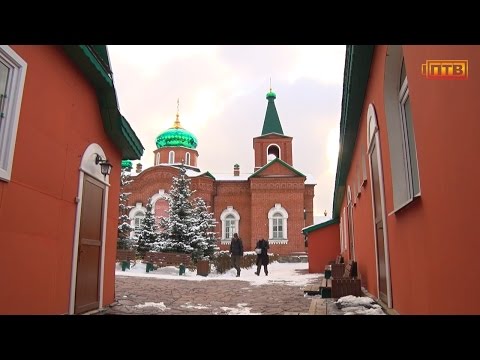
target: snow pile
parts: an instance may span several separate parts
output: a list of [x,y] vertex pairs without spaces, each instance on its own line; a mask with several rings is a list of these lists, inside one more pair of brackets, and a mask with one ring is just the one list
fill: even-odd
[[339,298],[335,303],[339,309],[341,309],[344,315],[385,315],[380,305],[376,304],[374,300],[369,297],[358,297],[351,295]]
[[154,307],[162,311],[168,310],[170,308],[167,308],[165,304],[162,302],[158,303],[152,302],[147,302],[144,304],[135,305],[136,309],[137,308]]

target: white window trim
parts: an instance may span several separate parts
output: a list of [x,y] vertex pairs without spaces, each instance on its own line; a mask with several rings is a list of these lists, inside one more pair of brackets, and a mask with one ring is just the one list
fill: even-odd
[[155,165],[159,165],[160,163],[160,154],[161,153],[157,152],[156,157],[156,161]]
[[[410,160],[406,127],[406,121],[403,114],[402,100],[408,90],[408,74],[406,74],[402,83],[400,84],[401,78],[402,64],[404,60],[402,45],[389,45],[387,51],[389,56],[386,59],[384,77],[384,104],[388,137],[388,145],[390,149],[390,163],[392,178],[393,209],[389,215],[401,210],[421,194],[413,195],[412,170]],[[415,172],[418,168],[419,189],[420,191],[420,174],[418,161],[417,157],[417,166]],[[418,154],[411,153],[412,158]],[[414,133],[413,140],[415,141]]]
[[342,227],[343,218],[341,215],[340,218],[339,224],[340,230],[340,252],[342,252],[343,246],[343,240],[344,242],[343,237],[344,237],[343,232],[343,225]]
[[347,250],[348,244],[348,237],[347,224],[346,211],[346,207],[344,207],[343,210],[343,220],[344,218],[343,225],[343,234],[344,232],[343,239],[342,250],[340,251],[344,252]]
[[411,163],[409,154],[410,148],[407,149],[407,145],[409,141],[408,137],[407,122],[405,111],[405,104],[409,98],[408,78],[406,76],[399,93],[400,119],[402,124],[403,134],[403,141],[405,145],[404,150],[404,160],[406,164],[407,170],[407,174],[409,194],[411,199],[408,203],[412,201],[415,198],[421,196],[420,175],[418,167],[418,161],[416,147],[415,145],[415,154],[410,154],[411,156],[415,156],[417,159],[417,167],[419,182],[419,190],[418,194],[414,194],[413,185],[413,174],[412,176],[414,170]]
[[[382,154],[380,146],[380,138],[378,129],[378,125],[375,108],[373,104],[369,104],[367,115],[367,120],[368,124],[374,123],[374,135],[368,143],[368,154],[370,179],[373,179],[373,171],[371,158],[371,154],[376,151],[378,166],[380,194],[381,210],[382,214],[384,246],[387,288],[387,304],[390,309],[392,306],[392,297],[391,284],[389,248],[388,229],[386,210],[385,191],[383,175]],[[370,183],[371,198],[372,204],[372,213],[371,211],[375,246],[375,256],[378,275],[378,253],[377,238],[375,222],[375,210],[373,180]],[[379,298],[379,277],[376,275],[377,295]],[[375,150],[373,147],[375,144]]]
[[0,57],[10,69],[11,78],[7,83],[7,91],[9,95],[5,101],[3,108],[5,116],[2,121],[4,125],[0,127],[0,180],[9,181],[11,177],[18,125],[22,99],[27,67],[27,63],[7,45],[0,45]]
[[191,156],[189,152],[186,152],[185,157],[185,163],[186,165],[190,165],[191,160]]
[[[129,213],[130,223],[133,229],[135,228],[135,215],[139,212],[143,212],[144,216],[146,214],[147,210],[143,205],[142,207],[142,203],[138,202],[139,203],[136,203],[135,207],[132,208]],[[135,236],[135,230],[132,230],[130,233],[130,238],[134,238]]]
[[349,250],[350,252],[350,246],[352,250],[350,254],[350,259],[355,260],[354,252],[354,237],[353,216],[353,204],[352,200],[351,189],[349,185],[347,188],[347,202],[348,200],[347,207],[347,230],[349,242],[349,244],[345,246],[345,250]]
[[170,197],[165,191],[164,189],[160,189],[158,192],[151,197],[152,209],[152,213],[155,214],[155,206],[156,202],[160,199],[169,201],[168,200]]
[[367,163],[366,161],[367,153],[364,146],[362,146],[361,151],[362,170],[362,179],[361,184],[362,186],[366,186],[367,178],[367,169],[366,165]]
[[233,215],[235,219],[235,229],[234,233],[237,233],[240,238],[239,227],[240,216],[238,212],[238,211],[233,208],[233,206],[227,206],[227,208],[222,211],[220,218],[221,222],[222,230],[221,244],[226,245],[226,244],[230,244],[231,240],[232,239],[226,239],[226,232],[225,225],[226,217],[229,215]]
[[[280,203],[276,203],[275,206],[270,209],[268,213],[269,225],[269,239],[268,241],[272,244],[288,244],[288,213],[285,208],[282,207]],[[282,214],[283,220],[282,229],[283,227],[283,233],[284,239],[273,239],[273,216],[276,212]]]
[[172,149],[169,153],[168,163],[170,164],[174,164],[175,162],[175,153]]
[[272,143],[267,146],[266,153],[267,160],[268,160],[269,150],[269,148],[273,146],[277,147],[279,152],[279,157],[277,158],[282,159],[281,154],[281,148],[278,144]]

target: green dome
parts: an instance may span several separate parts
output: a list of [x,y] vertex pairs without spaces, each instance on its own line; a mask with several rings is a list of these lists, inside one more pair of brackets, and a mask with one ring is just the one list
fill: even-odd
[[156,139],[156,144],[157,148],[183,146],[191,149],[195,149],[198,143],[197,139],[193,134],[186,130],[182,128],[170,128],[159,135]]
[[121,163],[121,167],[124,168],[132,168],[132,166],[133,166],[131,161],[129,160],[122,160]]
[[276,94],[272,91],[271,91],[267,93],[266,98],[267,99],[269,100],[270,98],[272,99],[276,99]]

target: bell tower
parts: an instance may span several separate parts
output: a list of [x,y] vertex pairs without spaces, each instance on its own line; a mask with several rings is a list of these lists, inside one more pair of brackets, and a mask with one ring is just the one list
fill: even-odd
[[292,150],[292,142],[293,138],[283,134],[283,130],[280,121],[275,104],[276,95],[270,87],[270,91],[267,93],[266,98],[268,100],[266,112],[262,130],[261,136],[253,138],[253,143],[255,162],[254,160],[255,166],[254,171],[256,171],[275,158],[279,158],[293,167]]

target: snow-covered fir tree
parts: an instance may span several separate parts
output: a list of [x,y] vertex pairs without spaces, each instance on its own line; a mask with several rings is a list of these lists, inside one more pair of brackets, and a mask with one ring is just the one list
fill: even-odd
[[153,249],[154,244],[158,241],[159,236],[158,231],[159,228],[156,222],[155,217],[152,210],[153,206],[151,202],[151,197],[147,200],[145,217],[141,220],[141,231],[138,239],[137,246],[137,252],[143,257],[145,253]]
[[132,193],[125,192],[125,187],[132,182],[130,177],[130,173],[131,167],[122,167],[121,171],[120,184],[119,208],[118,229],[117,248],[122,249],[131,249],[134,244],[134,240],[130,238],[130,234],[133,228],[130,224],[130,220],[128,214],[132,207],[127,205],[129,196]]
[[159,217],[159,224],[161,229],[160,240],[154,249],[158,251],[173,252],[192,253],[193,249],[191,243],[194,237],[194,227],[196,224],[194,217],[194,209],[190,197],[195,192],[190,189],[191,180],[186,175],[186,169],[182,166],[178,177],[173,177],[168,199],[169,207],[167,211],[168,217]]
[[193,260],[196,261],[205,257],[211,257],[218,248],[216,244],[216,233],[212,230],[215,228],[216,224],[213,213],[209,212],[209,207],[202,198],[195,198],[194,203],[194,225],[193,229],[194,235],[190,245],[193,249],[192,256]]

